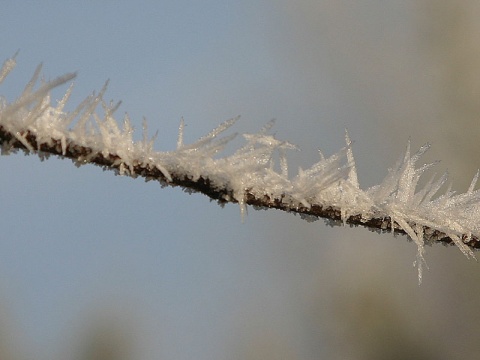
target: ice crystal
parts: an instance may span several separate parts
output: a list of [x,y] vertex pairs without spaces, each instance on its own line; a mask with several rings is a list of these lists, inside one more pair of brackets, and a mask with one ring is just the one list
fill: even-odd
[[[143,127],[143,140],[133,140],[134,131],[129,118],[125,116],[121,128],[113,116],[120,103],[106,103],[103,98],[107,83],[98,94],[89,95],[72,113],[64,109],[72,90],[72,85],[61,100],[52,106],[49,90],[72,80],[76,74],[68,74],[48,82],[38,83],[41,70],[39,65],[20,97],[11,104],[0,96],[0,140],[3,155],[21,149],[27,152],[37,152],[40,156],[51,154],[71,158],[78,166],[91,163],[115,170],[119,175],[142,176],[147,180],[156,179],[163,185],[182,186],[189,191],[200,191],[221,203],[234,202],[239,204],[243,219],[248,205],[262,208],[274,208],[298,213],[308,220],[320,217],[326,218],[331,224],[339,223],[365,226],[382,231],[402,232],[408,235],[418,247],[416,263],[420,282],[425,261],[425,245],[438,241],[455,244],[467,257],[474,257],[472,249],[480,248],[480,191],[475,189],[479,174],[475,176],[467,192],[459,195],[449,189],[444,193],[439,193],[447,179],[447,175],[431,179],[422,189],[418,185],[419,178],[435,164],[417,165],[418,160],[430,146],[426,145],[412,155],[409,144],[403,155],[381,183],[366,189],[360,189],[350,137],[345,133],[346,147],[329,157],[319,154],[319,161],[307,169],[299,169],[295,176],[290,178],[286,151],[298,149],[294,145],[276,138],[269,132],[274,122],[269,122],[256,134],[242,134],[246,143],[231,155],[219,156],[225,147],[237,134],[223,135],[239,118],[234,118],[223,123],[192,144],[184,144],[184,120],[180,122],[176,149],[168,152],[154,151],[155,137],[148,138],[146,122]],[[0,84],[15,66],[15,56],[5,62],[0,71]],[[99,106],[103,109],[101,117],[98,111]]]

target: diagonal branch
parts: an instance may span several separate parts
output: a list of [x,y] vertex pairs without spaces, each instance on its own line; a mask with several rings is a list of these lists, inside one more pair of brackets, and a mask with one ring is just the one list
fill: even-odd
[[[407,234],[416,244],[420,280],[425,245],[437,242],[456,245],[467,257],[474,257],[472,249],[480,249],[480,191],[475,189],[478,172],[466,193],[456,194],[449,189],[443,194],[438,193],[448,177],[432,178],[422,189],[417,186],[419,179],[434,163],[417,167],[416,163],[429,146],[425,146],[412,155],[408,146],[405,153],[380,184],[363,190],[359,186],[350,139],[346,133],[346,147],[329,157],[320,154],[320,160],[308,169],[300,169],[295,177],[289,178],[286,151],[297,149],[294,145],[277,139],[268,132],[274,123],[268,124],[256,134],[244,134],[245,144],[232,155],[222,157],[218,156],[224,148],[237,134],[221,136],[238,118],[226,121],[193,144],[183,144],[183,119],[180,125],[176,151],[158,152],[153,149],[154,138],[149,140],[145,124],[143,141],[133,141],[133,129],[127,115],[121,129],[113,116],[119,104],[107,104],[103,99],[106,86],[97,95],[92,94],[72,112],[63,111],[71,92],[71,87],[55,107],[51,105],[49,93],[51,89],[71,80],[76,74],[68,74],[34,88],[39,76],[40,66],[21,96],[10,104],[0,97],[0,142],[3,155],[22,149],[25,153],[36,153],[42,157],[52,155],[72,159],[76,165],[94,164],[119,174],[159,181],[164,186],[180,186],[190,191],[200,192],[221,203],[238,203],[243,217],[247,205],[264,208],[273,208],[299,214],[307,220],[323,218],[331,225],[363,226],[376,231]],[[9,59],[0,70],[0,84],[14,66],[14,59]],[[274,162],[274,153],[278,153],[279,165]],[[97,109],[103,107],[103,116],[99,115]]]
[[[276,199],[267,194],[257,196],[246,189],[244,203],[259,208],[270,208],[299,214],[309,221],[314,221],[320,218],[327,220],[330,225],[340,225],[344,223],[354,226],[363,226],[379,232],[391,232],[393,227],[394,233],[407,234],[405,230],[389,216],[378,218],[364,219],[361,214],[351,215],[344,219],[340,208],[332,206],[325,206],[313,204],[309,207],[303,206],[291,206],[283,201],[285,194]],[[17,139],[1,125],[0,127],[0,142],[5,148],[22,150],[28,153],[32,150],[42,156],[54,155],[72,160],[78,165],[83,165],[88,158],[88,163],[99,166],[106,170],[111,170],[118,174],[122,172],[121,168],[122,164],[118,155],[112,154],[105,155],[83,146],[68,141],[65,153],[62,152],[62,145],[60,141],[52,139],[52,145],[44,143],[39,144],[35,136],[31,132],[21,133],[28,143],[28,147]],[[156,180],[165,186],[179,186],[192,191],[201,193],[222,204],[230,202],[235,203],[240,202],[235,198],[233,189],[227,186],[220,188],[213,186],[212,181],[206,176],[201,176],[194,180],[190,178],[188,174],[176,173],[171,173],[169,180],[159,168],[142,165],[139,160],[128,175],[135,177],[142,177],[148,180]],[[455,241],[443,232],[424,225],[425,241],[429,243],[440,242],[446,245],[453,245]],[[480,239],[476,236],[467,237],[464,233],[462,240],[465,244],[473,249],[480,249]]]

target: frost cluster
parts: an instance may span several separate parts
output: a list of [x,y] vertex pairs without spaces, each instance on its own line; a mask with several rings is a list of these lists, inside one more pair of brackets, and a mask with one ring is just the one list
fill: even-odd
[[[133,127],[126,115],[120,128],[113,116],[119,104],[107,104],[103,99],[106,86],[97,94],[92,94],[70,113],[64,109],[73,87],[68,89],[63,99],[52,105],[49,92],[52,88],[72,80],[76,74],[68,74],[49,82],[39,81],[41,67],[39,67],[19,98],[10,104],[0,96],[0,140],[3,154],[20,149],[29,152],[37,152],[41,156],[52,154],[70,158],[78,165],[92,163],[115,170],[121,175],[142,176],[148,180],[153,178],[165,185],[179,185],[196,191],[200,191],[221,202],[238,202],[243,218],[248,204],[301,213],[305,216],[319,216],[385,230],[404,232],[414,241],[418,249],[416,262],[421,282],[425,245],[437,240],[452,242],[468,257],[475,257],[471,249],[477,247],[480,234],[480,191],[475,189],[478,172],[466,193],[457,194],[449,188],[444,192],[440,192],[447,179],[446,175],[432,179],[420,189],[417,185],[420,178],[433,164],[417,166],[418,161],[429,145],[412,154],[408,145],[405,153],[391,169],[381,183],[366,189],[360,189],[350,138],[346,133],[346,146],[334,155],[327,157],[320,153],[319,161],[307,169],[299,169],[295,177],[289,177],[286,152],[297,147],[288,142],[276,139],[269,131],[274,123],[270,122],[256,134],[242,134],[245,144],[231,155],[220,157],[221,150],[238,134],[222,135],[238,118],[228,120],[192,144],[185,144],[183,140],[184,124],[181,120],[176,150],[166,152],[154,151],[154,139],[147,136],[145,124],[143,140],[133,140]],[[0,84],[15,66],[15,56],[5,62],[0,71]],[[101,117],[98,111],[99,107],[103,108]]]

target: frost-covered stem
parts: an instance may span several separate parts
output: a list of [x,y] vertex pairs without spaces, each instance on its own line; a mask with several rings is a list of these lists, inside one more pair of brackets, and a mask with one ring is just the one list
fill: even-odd
[[[119,127],[114,114],[120,103],[106,103],[103,99],[106,86],[97,94],[92,94],[72,112],[66,112],[64,108],[72,90],[71,86],[62,100],[52,107],[49,93],[51,89],[71,80],[76,74],[68,74],[35,88],[42,67],[39,67],[19,98],[13,104],[0,97],[0,142],[3,155],[18,150],[38,154],[41,158],[51,155],[72,159],[76,165],[93,164],[112,170],[119,174],[159,181],[164,186],[180,186],[190,191],[200,192],[221,203],[238,203],[243,217],[247,206],[278,209],[299,214],[307,220],[324,218],[331,224],[361,225],[373,230],[407,234],[418,246],[417,261],[420,279],[426,244],[437,242],[456,245],[467,257],[474,257],[472,250],[480,248],[480,191],[475,189],[479,174],[475,176],[466,193],[457,194],[448,188],[443,195],[439,192],[447,180],[446,175],[432,179],[421,189],[418,185],[419,179],[434,163],[417,167],[418,160],[430,146],[426,145],[412,155],[408,146],[404,154],[380,184],[363,190],[359,184],[350,139],[346,133],[346,147],[329,157],[320,154],[320,160],[305,171],[300,168],[297,175],[290,179],[286,151],[298,148],[286,141],[279,140],[269,133],[274,122],[270,122],[255,134],[243,134],[245,145],[229,156],[217,157],[236,134],[221,136],[238,118],[226,121],[192,144],[184,144],[184,125],[183,118],[180,124],[176,151],[162,152],[154,150],[154,138],[149,140],[145,123],[142,141],[133,141],[133,128],[127,115],[124,119],[123,128]],[[0,70],[0,84],[14,67],[15,59],[9,59]],[[103,116],[98,114],[98,107],[103,107]],[[273,161],[277,153],[279,162]]]
[[[112,170],[118,174],[127,175],[125,169],[121,170],[122,164],[118,155],[114,154],[104,154],[82,145],[76,144],[72,141],[68,141],[63,153],[61,141],[53,139],[47,143],[39,143],[35,135],[28,131],[20,133],[20,136],[26,140],[22,142],[0,125],[0,142],[4,148],[22,150],[27,153],[32,152],[38,153],[42,157],[53,155],[73,160],[78,166],[86,163],[93,164],[101,167],[105,170]],[[391,232],[393,225],[395,233],[407,234],[397,222],[388,217],[364,219],[361,214],[352,215],[342,219],[341,209],[337,207],[312,204],[308,207],[299,204],[292,206],[290,202],[283,201],[287,195],[283,194],[276,198],[270,197],[269,195],[257,196],[245,189],[244,204],[262,208],[270,208],[300,214],[308,220],[314,220],[318,218],[324,218],[332,225],[340,225],[344,223],[354,226],[362,226],[382,232]],[[212,185],[212,180],[205,176],[201,176],[196,179],[192,179],[189,174],[169,172],[171,176],[167,179],[163,172],[156,167],[146,166],[140,161],[133,161],[136,163],[127,174],[133,177],[142,177],[148,180],[156,180],[165,186],[179,186],[193,191],[202,193],[222,204],[229,203],[238,203],[233,189],[229,188],[227,183],[221,188]],[[426,242],[432,243],[437,241],[446,244],[454,244],[453,240],[443,232],[424,226],[423,229]],[[461,239],[470,247],[476,249],[480,249],[480,240],[475,236],[468,237],[464,234]],[[416,225],[411,223],[410,227]]]

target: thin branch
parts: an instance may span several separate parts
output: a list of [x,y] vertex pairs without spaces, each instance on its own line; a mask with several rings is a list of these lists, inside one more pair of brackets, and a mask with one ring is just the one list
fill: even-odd
[[[364,190],[359,187],[350,138],[346,133],[346,147],[330,157],[320,156],[320,160],[308,169],[300,169],[295,177],[289,179],[286,151],[297,149],[294,145],[277,139],[268,132],[274,123],[268,124],[256,134],[243,134],[246,144],[230,156],[218,157],[223,149],[237,134],[220,137],[238,118],[227,121],[192,144],[183,144],[184,123],[181,119],[176,151],[158,152],[153,149],[155,137],[149,140],[145,124],[143,141],[133,141],[133,129],[127,116],[121,129],[113,115],[120,104],[104,103],[105,86],[98,95],[92,94],[71,113],[63,111],[71,91],[71,87],[56,107],[51,105],[49,94],[51,89],[71,80],[76,74],[69,74],[46,83],[34,90],[41,69],[37,70],[21,96],[10,104],[0,98],[0,140],[2,155],[21,150],[27,153],[36,153],[42,157],[52,155],[72,159],[76,165],[94,164],[119,174],[159,181],[163,186],[180,186],[190,191],[200,192],[221,203],[238,203],[243,217],[247,205],[264,208],[273,208],[299,214],[307,220],[323,218],[331,225],[363,226],[376,231],[407,234],[418,247],[417,260],[420,281],[425,246],[437,242],[456,245],[467,257],[474,257],[472,249],[480,249],[480,191],[475,189],[478,173],[466,193],[457,195],[449,189],[443,194],[438,193],[446,181],[446,176],[431,179],[422,189],[417,186],[419,179],[434,163],[416,167],[416,163],[429,146],[422,147],[417,153],[411,154],[409,145],[405,153],[380,184]],[[9,59],[0,70],[0,83],[14,67],[14,59]],[[279,165],[274,162],[274,153],[278,153]],[[98,115],[97,109],[101,105],[104,116]]]
[[[326,219],[330,225],[340,225],[344,223],[354,226],[362,226],[378,232],[392,232],[392,224],[396,234],[408,234],[390,217],[363,219],[361,214],[349,216],[342,220],[341,209],[337,207],[316,205],[314,204],[309,207],[301,206],[292,207],[282,200],[286,197],[272,198],[268,195],[258,197],[245,189],[245,204],[260,208],[271,208],[302,215],[306,220],[313,221],[319,218]],[[19,149],[29,154],[31,148],[34,152],[38,152],[42,157],[46,155],[55,155],[61,158],[67,158],[72,160],[78,165],[83,165],[85,159],[89,159],[87,163],[99,166],[106,170],[112,170],[118,175],[121,171],[120,156],[113,154],[106,155],[69,141],[63,154],[60,140],[52,140],[52,146],[43,143],[39,146],[35,135],[27,131],[21,134],[29,144],[28,148],[0,125],[0,144],[10,149]],[[171,173],[171,178],[167,179],[163,172],[154,167],[141,165],[139,160],[138,164],[133,166],[133,171],[125,175],[159,181],[163,186],[179,186],[192,191],[201,193],[222,204],[229,203],[238,203],[234,196],[233,190],[227,187],[221,188],[213,187],[210,178],[201,176],[193,181],[187,174]],[[454,241],[443,232],[424,226],[425,241],[429,243],[440,242],[446,245],[454,245]],[[466,245],[474,249],[480,249],[480,242],[479,237],[463,235],[462,239]]]

